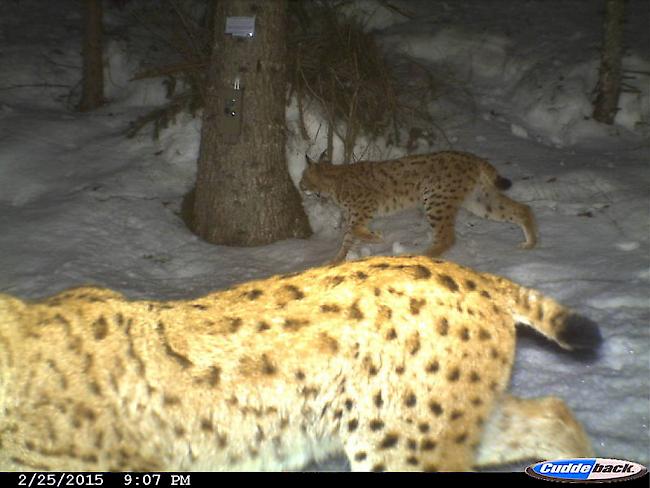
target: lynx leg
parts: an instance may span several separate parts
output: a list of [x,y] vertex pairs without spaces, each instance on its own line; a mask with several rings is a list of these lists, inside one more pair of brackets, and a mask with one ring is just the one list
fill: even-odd
[[525,241],[518,246],[526,250],[532,248],[536,245],[537,239],[535,220],[532,211],[528,206],[515,201],[500,193],[495,189],[478,188],[463,204],[463,208],[480,217],[496,221],[505,221],[517,224],[521,229],[525,237]]
[[344,261],[356,238],[365,242],[374,243],[378,243],[382,242],[381,235],[368,229],[367,224],[370,219],[362,216],[355,211],[351,211],[346,221],[345,232],[342,244],[336,256],[330,263],[335,264]]
[[369,230],[367,226],[371,220],[377,209],[377,205],[375,201],[370,198],[364,198],[358,202],[356,206],[347,209],[347,216],[348,230],[358,239],[365,242],[374,243],[379,243],[383,241],[379,234]]
[[[458,448],[445,444],[437,444],[433,441],[425,441],[424,446],[413,438],[407,439],[402,439],[398,441],[403,443],[413,442],[413,448],[407,451],[401,449],[397,452],[382,449],[380,446],[388,442],[385,437],[369,443],[367,439],[357,439],[346,444],[345,449],[352,471],[372,471],[376,472],[389,471],[403,472],[408,471],[443,472],[462,472],[471,470],[471,449],[467,447]],[[430,448],[427,442],[431,442],[436,447]],[[423,452],[423,448],[433,450],[430,452]],[[445,451],[449,446],[455,448]]]
[[485,427],[481,443],[476,453],[474,467],[505,464],[521,461],[533,461],[594,456],[591,444],[584,430],[565,403],[557,397],[546,397],[530,399],[521,399],[505,394],[497,403],[493,412]]
[[383,242],[381,235],[368,229],[365,225],[356,225],[351,231],[354,236],[359,239],[365,242],[372,243],[379,243]]
[[330,262],[330,264],[337,264],[345,260],[346,257],[354,242],[354,237],[350,229],[346,225],[346,228],[342,243],[336,255]]
[[413,412],[402,411],[385,417],[362,417],[344,421],[341,426],[344,449],[353,471],[469,471],[472,467],[472,445],[478,440],[479,430],[470,432],[460,427],[454,427],[446,420],[446,425],[437,424],[431,414],[420,416],[417,421],[407,424],[403,420],[412,416]]
[[366,242],[373,242],[375,243],[382,242],[381,236],[379,234],[372,232],[365,227],[350,228],[346,225],[346,230],[344,236],[343,241],[336,256],[330,262],[330,264],[337,264],[344,261],[356,238]]
[[459,202],[438,197],[429,197],[425,196],[424,201],[427,218],[434,231],[433,242],[426,252],[427,255],[434,256],[438,256],[450,248],[455,242],[455,221],[459,206]]

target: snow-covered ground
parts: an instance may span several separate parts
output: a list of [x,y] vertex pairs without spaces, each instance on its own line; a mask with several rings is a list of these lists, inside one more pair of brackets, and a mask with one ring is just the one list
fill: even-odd
[[[515,248],[521,237],[516,227],[461,215],[457,224],[458,242],[445,258],[536,287],[600,323],[605,340],[598,358],[584,363],[526,335],[521,340],[512,382],[513,393],[521,396],[558,395],[566,399],[587,428],[599,456],[628,459],[648,465],[650,461],[650,124],[650,56],[649,3],[643,0],[628,1],[626,69],[634,71],[628,81],[639,93],[624,93],[615,126],[600,126],[589,119],[591,91],[596,81],[602,6],[597,1],[472,1],[392,0],[386,3],[414,16],[410,18],[370,0],[356,2],[355,8],[367,10],[384,46],[396,57],[405,52],[435,69],[444,85],[441,97],[431,108],[455,148],[484,156],[515,183],[509,195],[532,206],[539,222],[540,244],[529,252]],[[130,121],[165,100],[160,80],[129,82],[146,51],[143,38],[130,38],[114,13],[107,14],[107,105],[94,113],[81,114],[71,110],[70,92],[80,78],[80,17],[75,0],[0,2],[0,291],[26,298],[42,297],[73,285],[91,283],[112,287],[131,297],[171,298],[194,296],[239,282],[321,264],[334,255],[341,237],[333,207],[309,199],[305,204],[316,234],[308,240],[290,240],[256,248],[231,248],[203,243],[185,228],[178,215],[182,195],[193,185],[201,121],[182,117],[154,143],[146,130],[133,140],[123,135]],[[350,256],[422,251],[431,237],[427,223],[416,210],[374,222],[387,243],[357,247]],[[309,147],[298,137],[291,137],[286,151],[293,179],[299,178],[306,150],[317,157],[325,141]],[[288,107],[288,127],[296,128],[295,107]],[[379,156],[392,157],[404,153],[394,147]],[[442,138],[436,147],[421,150],[446,149],[448,145]],[[307,120],[315,134],[317,117]]]

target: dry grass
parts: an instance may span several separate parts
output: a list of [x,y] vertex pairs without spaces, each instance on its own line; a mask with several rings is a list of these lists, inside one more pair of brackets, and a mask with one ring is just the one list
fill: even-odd
[[[290,30],[289,43],[291,55],[288,60],[289,77],[293,94],[297,97],[301,118],[303,138],[308,135],[302,118],[305,108],[315,102],[326,120],[328,128],[328,154],[332,154],[333,136],[339,137],[344,144],[344,162],[353,160],[353,150],[360,135],[371,141],[384,137],[389,144],[404,144],[400,137],[405,133],[413,134],[411,123],[416,122],[426,125],[433,123],[426,109],[426,101],[432,100],[436,92],[436,84],[430,73],[415,62],[405,59],[400,66],[391,65],[378,45],[374,35],[365,30],[360,20],[339,16],[335,8],[320,5],[308,14],[297,16],[301,27]],[[398,73],[408,71],[410,83],[404,84]]]

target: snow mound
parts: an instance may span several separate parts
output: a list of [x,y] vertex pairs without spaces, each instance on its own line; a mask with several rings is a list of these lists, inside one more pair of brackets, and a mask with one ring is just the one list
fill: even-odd
[[386,29],[385,28],[408,21],[408,17],[409,11],[408,7],[402,10],[395,8],[390,8],[387,3],[381,3],[374,0],[356,0],[343,5],[340,10],[342,14],[360,19],[367,31]]
[[166,90],[161,78],[155,78],[132,81],[141,64],[141,60],[135,56],[131,55],[131,50],[127,42],[116,40],[111,40],[106,48],[105,61],[105,96],[111,100],[113,109],[134,106],[143,106],[162,105],[167,101]]
[[447,65],[452,67],[455,78],[464,83],[475,81],[487,82],[500,80],[503,75],[509,54],[508,48],[510,44],[509,40],[501,36],[474,32],[455,27],[442,29],[432,36],[428,33],[416,33],[406,37],[401,33],[384,36],[385,45],[401,51],[414,58],[426,60],[431,63],[438,63]]
[[[513,135],[524,138],[531,137],[560,148],[581,142],[632,132],[642,136],[648,133],[650,125],[650,84],[648,80],[650,60],[636,53],[629,54],[623,61],[628,88],[622,92],[614,127],[598,123],[591,118],[593,111],[592,101],[599,67],[598,51],[590,51],[589,58],[576,63],[551,57],[542,50],[535,51],[518,46],[507,36],[498,33],[470,31],[459,27],[443,27],[433,34],[418,28],[410,32],[405,27],[397,26],[383,35],[383,44],[398,56],[405,54],[428,64],[437,77],[472,92],[480,103],[507,111]],[[578,36],[572,43],[583,42]]]

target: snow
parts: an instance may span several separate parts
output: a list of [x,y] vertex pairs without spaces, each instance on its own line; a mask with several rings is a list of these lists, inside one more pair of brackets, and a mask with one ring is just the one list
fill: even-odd
[[[518,228],[461,214],[457,223],[457,243],[444,257],[481,270],[505,276],[553,296],[601,325],[605,341],[597,359],[584,362],[522,333],[512,380],[513,393],[522,396],[559,395],[569,403],[593,440],[597,455],[650,464],[650,185],[649,146],[650,100],[649,59],[648,2],[628,1],[626,68],[636,71],[628,82],[639,90],[622,96],[615,126],[602,126],[589,119],[591,94],[596,81],[601,18],[598,5],[589,0],[569,2],[458,2],[393,0],[389,3],[414,16],[410,19],[371,0],[356,4],[373,15],[366,25],[375,30],[392,57],[407,52],[436,70],[448,87],[431,110],[444,109],[451,115],[442,122],[453,147],[483,155],[514,183],[509,196],[531,205],[539,221],[540,243],[528,252],[515,247],[521,238]],[[161,80],[130,81],[148,50],[143,36],[131,38],[118,28],[125,17],[111,13],[109,39],[105,46],[108,105],[92,113],[81,114],[70,109],[78,92],[80,19],[75,1],[0,2],[0,240],[0,291],[24,298],[42,297],[86,282],[115,288],[130,297],[172,298],[191,297],[239,282],[318,265],[333,257],[340,241],[340,214],[331,204],[311,198],[304,201],[315,235],[306,241],[294,239],[254,248],[213,246],[192,235],[179,219],[180,198],[193,184],[200,134],[200,120],[182,116],[154,142],[147,129],[131,140],[124,136],[129,123],[165,100]],[[372,224],[384,237],[384,244],[358,245],[348,257],[419,252],[427,247],[432,234],[420,211],[407,211]],[[324,127],[317,112],[306,114],[307,131],[318,136],[314,144],[302,140],[298,130],[296,104],[287,107],[289,134],[287,163],[296,184],[305,165],[305,153],[316,159],[326,145]],[[357,150],[365,159],[399,157],[405,150],[381,145],[381,140],[369,151]],[[342,159],[342,143],[335,140],[334,162]],[[336,462],[318,468],[343,467]]]

